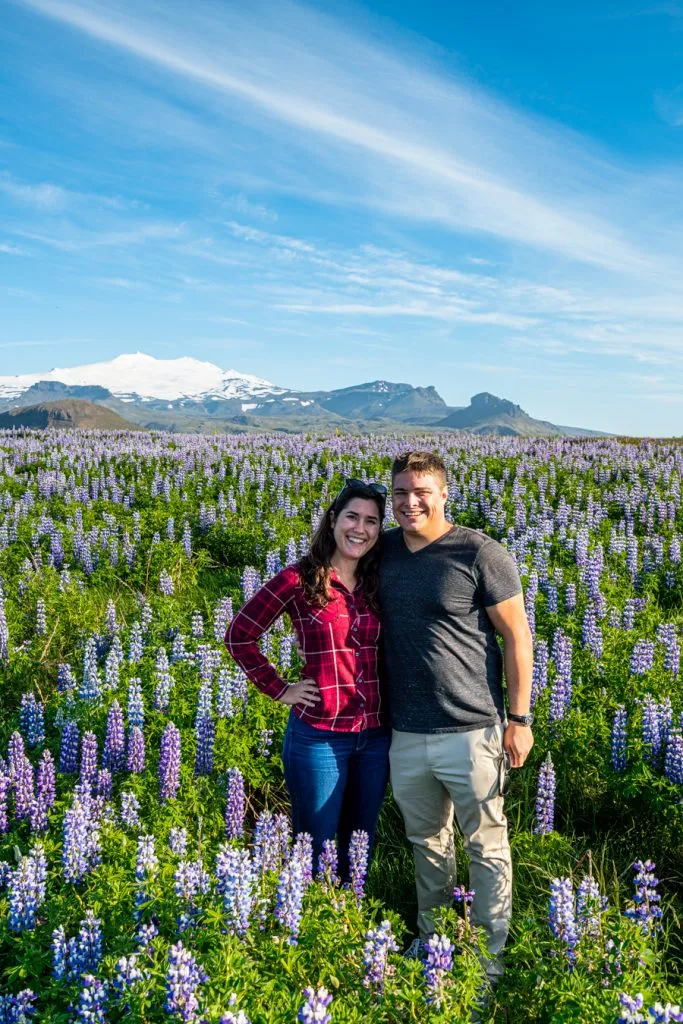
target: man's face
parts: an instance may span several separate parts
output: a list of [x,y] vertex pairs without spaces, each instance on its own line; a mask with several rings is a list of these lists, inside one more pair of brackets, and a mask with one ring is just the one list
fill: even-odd
[[442,484],[438,477],[429,473],[417,473],[413,471],[406,471],[395,475],[392,486],[392,505],[395,518],[400,527],[407,533],[417,535],[428,533],[442,525],[445,519],[445,506],[448,494],[446,486]]

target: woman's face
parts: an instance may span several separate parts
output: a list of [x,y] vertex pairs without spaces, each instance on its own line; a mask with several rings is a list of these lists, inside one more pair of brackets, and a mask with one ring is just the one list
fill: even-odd
[[333,520],[333,532],[337,550],[344,558],[359,559],[369,552],[378,540],[381,525],[379,511],[376,501],[358,497],[350,500]]

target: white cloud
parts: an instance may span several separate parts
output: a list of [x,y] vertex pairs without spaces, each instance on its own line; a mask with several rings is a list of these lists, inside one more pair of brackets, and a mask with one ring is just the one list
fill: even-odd
[[59,211],[67,204],[68,196],[67,191],[60,187],[49,183],[43,183],[36,185],[28,184],[17,181],[9,175],[0,176],[0,191],[15,202],[45,211]]

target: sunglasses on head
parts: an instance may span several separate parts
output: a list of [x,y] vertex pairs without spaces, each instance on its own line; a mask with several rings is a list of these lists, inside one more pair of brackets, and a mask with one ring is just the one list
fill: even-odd
[[388,494],[388,488],[381,483],[365,481],[357,478],[346,478],[344,484],[335,500],[335,504],[344,493],[348,490],[355,490],[368,492],[379,497],[384,500]]

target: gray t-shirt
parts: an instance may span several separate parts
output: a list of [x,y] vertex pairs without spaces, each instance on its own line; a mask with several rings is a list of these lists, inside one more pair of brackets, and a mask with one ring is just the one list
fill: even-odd
[[414,553],[409,552],[399,528],[384,534],[380,574],[383,646],[392,726],[399,731],[422,733],[456,732],[489,726],[504,718],[502,653],[486,608],[518,595],[522,590],[515,562],[502,545],[478,531],[456,525],[449,533]]

